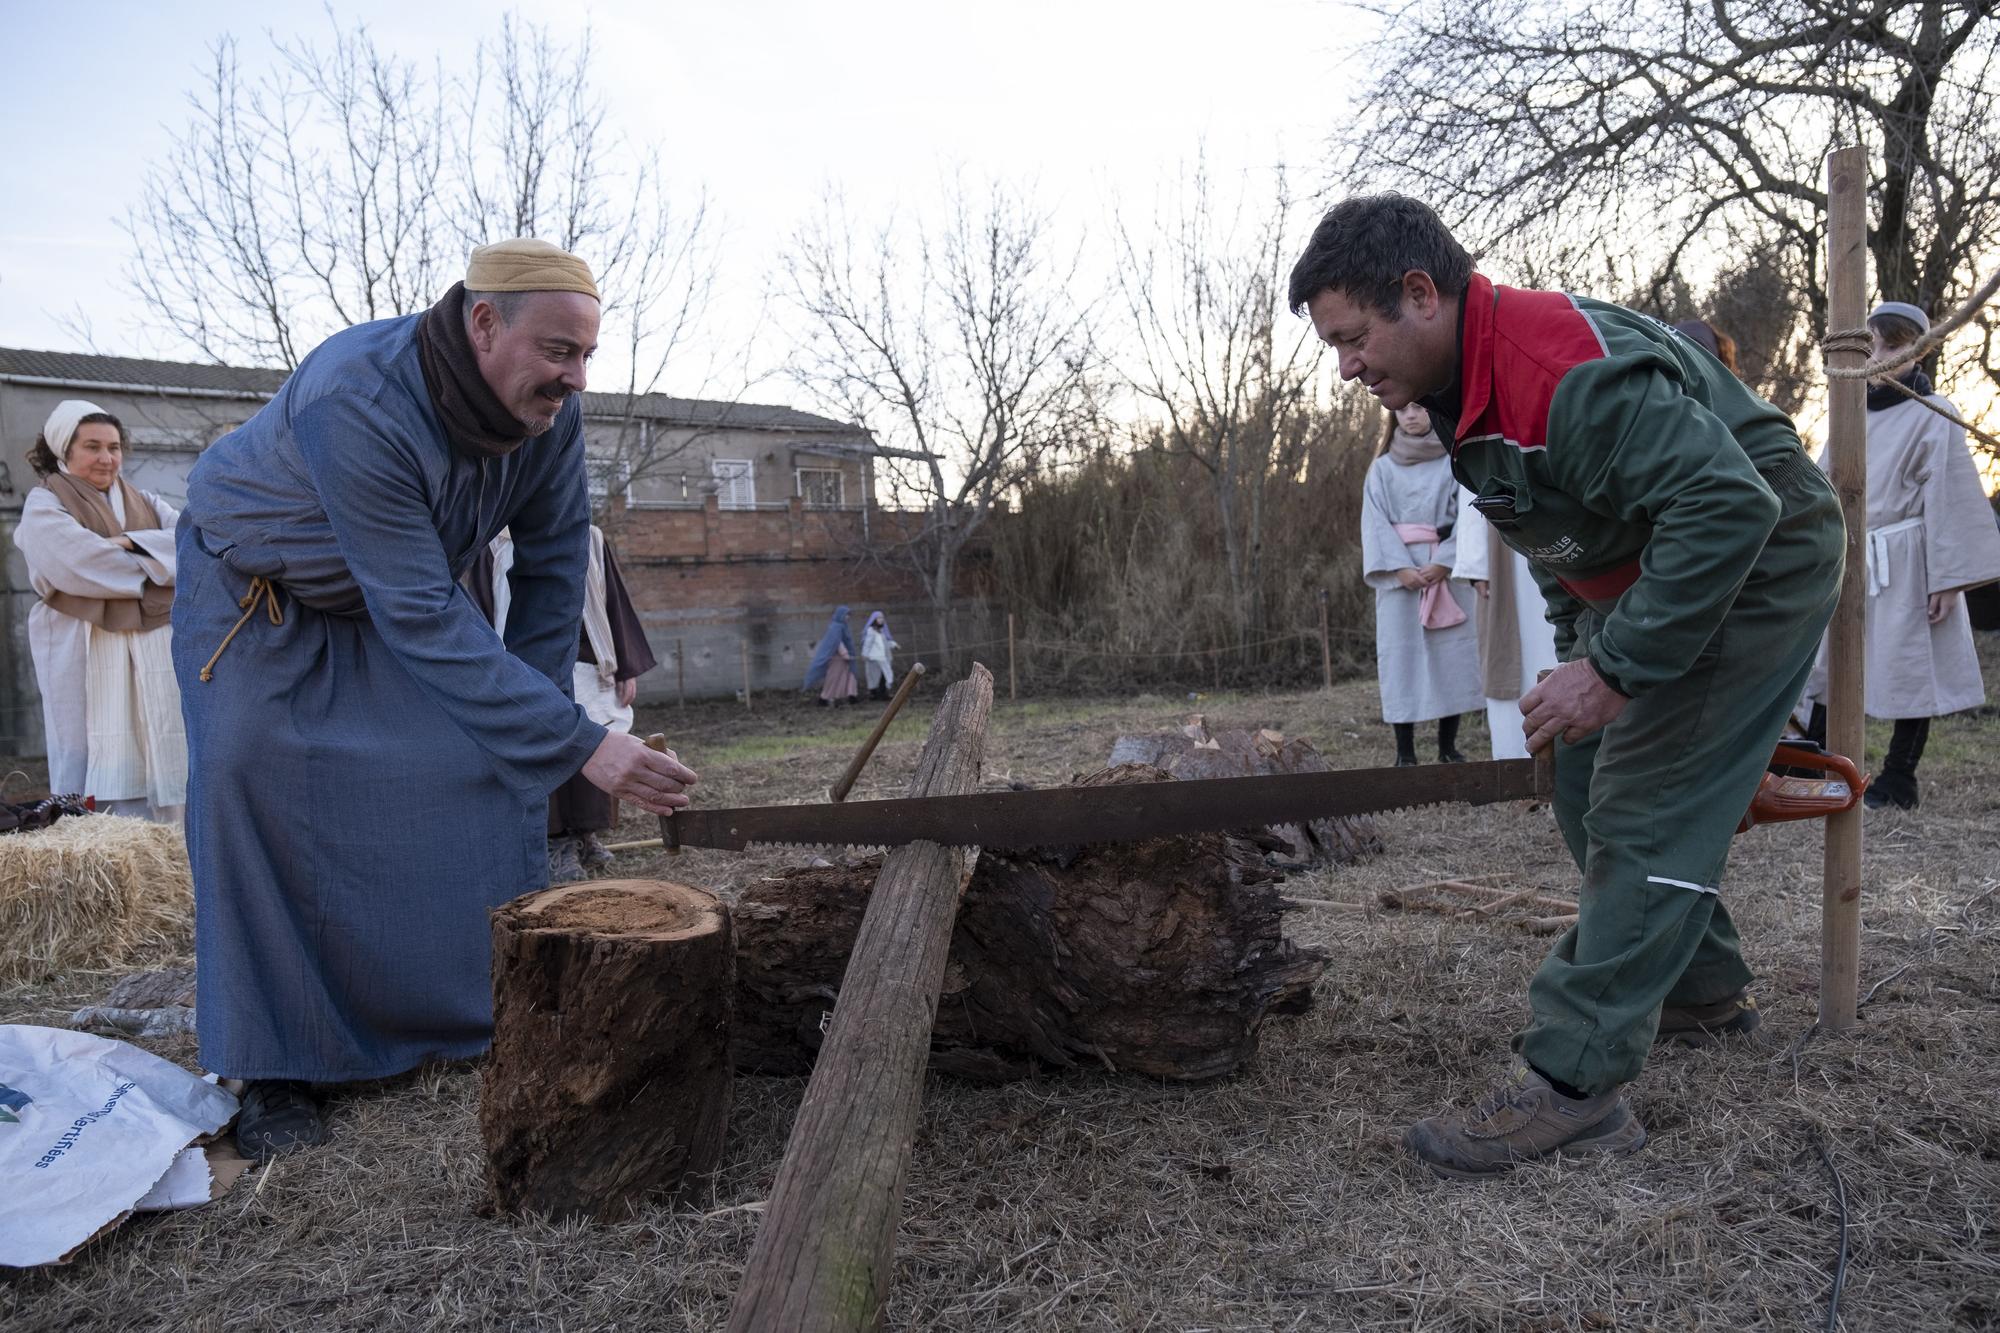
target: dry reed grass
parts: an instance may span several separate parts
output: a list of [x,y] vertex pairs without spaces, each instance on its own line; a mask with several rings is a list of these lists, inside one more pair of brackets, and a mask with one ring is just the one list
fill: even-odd
[[[1629,1160],[1535,1167],[1486,1185],[1439,1182],[1410,1167],[1395,1144],[1408,1120],[1470,1097],[1501,1067],[1544,941],[1493,922],[1379,911],[1379,891],[1426,878],[1508,871],[1567,892],[1575,883],[1547,814],[1439,808],[1384,817],[1385,857],[1291,880],[1291,892],[1363,905],[1357,912],[1299,912],[1292,929],[1336,954],[1310,1013],[1269,1024],[1262,1053],[1241,1078],[1194,1088],[1091,1073],[991,1088],[931,1079],[906,1198],[888,1326],[900,1330],[1402,1330],[1805,1329],[1822,1327],[1841,1227],[1822,1147],[1845,1187],[1851,1260],[1840,1311],[1846,1330],[2000,1329],[2000,887],[1992,852],[2000,817],[2000,710],[1937,724],[1921,813],[1869,818],[1861,1024],[1841,1037],[1813,1036],[1819,917],[1817,827],[1759,828],[1740,841],[1727,884],[1773,1035],[1764,1047],[1660,1052],[1632,1092],[1652,1142]],[[0,1281],[0,1326],[8,1330],[664,1330],[720,1328],[774,1176],[803,1080],[739,1079],[726,1168],[702,1204],[603,1229],[482,1221],[476,1070],[452,1065],[338,1097],[330,1147],[283,1161],[208,1210],[136,1219],[71,1266]],[[1157,701],[998,706],[987,775],[1050,782],[1100,762],[1116,733],[1176,722],[1180,707]],[[1365,682],[1333,692],[1208,700],[1215,726],[1273,725],[1314,739],[1340,763],[1381,763],[1390,749]],[[812,799],[839,770],[846,752],[804,736],[796,757],[704,767],[703,801]],[[828,727],[823,715],[716,709],[655,715],[693,762],[747,733]],[[622,859],[617,874],[671,874],[732,892],[777,859],[691,851],[679,861]],[[92,978],[0,994],[0,1016],[47,1022],[94,995]],[[888,744],[865,782],[881,795],[907,777],[923,731]],[[146,1043],[186,1060],[188,1045]]]
[[190,943],[193,907],[192,882],[180,829],[107,814],[59,819],[48,828],[0,835],[0,981],[0,985],[42,982],[71,970],[119,967],[183,952]]

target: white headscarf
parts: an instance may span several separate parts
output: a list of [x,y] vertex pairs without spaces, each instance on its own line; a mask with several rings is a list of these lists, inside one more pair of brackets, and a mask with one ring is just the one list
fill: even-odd
[[69,475],[68,454],[75,431],[83,418],[95,414],[109,415],[103,408],[85,400],[67,399],[58,403],[46,420],[42,433],[43,438],[56,459],[61,472]]

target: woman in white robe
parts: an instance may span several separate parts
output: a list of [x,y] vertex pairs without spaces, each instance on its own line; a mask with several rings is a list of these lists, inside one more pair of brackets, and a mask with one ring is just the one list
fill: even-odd
[[[1869,384],[1867,422],[1867,587],[1864,709],[1869,716],[1895,721],[1889,751],[1865,798],[1868,806],[1914,808],[1920,803],[1916,775],[1932,718],[1978,707],[1986,700],[1963,591],[2000,580],[2000,536],[1961,428],[1884,380]],[[1928,318],[1918,306],[1886,301],[1869,318],[1876,360],[1913,345],[1928,331]],[[1894,377],[1919,395],[1956,413],[1949,400],[1933,392],[1927,376],[1914,366]],[[1812,694],[1824,700],[1824,651]],[[1815,708],[1812,730],[1824,735],[1823,705]],[[1831,468],[1829,450],[1820,465]]]
[[1361,519],[1364,579],[1376,594],[1376,646],[1383,716],[1396,732],[1396,765],[1416,765],[1414,724],[1438,719],[1438,761],[1463,762],[1455,743],[1460,713],[1481,707],[1482,698],[1471,588],[1450,576],[1456,553],[1455,532],[1458,491],[1443,444],[1432,430],[1426,410],[1413,405],[1398,412],[1386,449],[1372,462],[1363,487]]
[[894,679],[892,652],[898,645],[889,632],[884,613],[879,610],[871,613],[865,628],[861,648],[867,686],[871,699],[888,700]]
[[51,791],[94,797],[99,810],[178,823],[186,799],[187,751],[167,620],[174,595],[176,510],[157,495],[137,490],[120,476],[126,439],[118,419],[89,402],[71,399],[58,403],[29,457],[44,481],[27,495],[14,537],[39,599],[29,612],[29,641],[42,699]]
[[1470,583],[1478,595],[1476,622],[1478,631],[1480,671],[1493,760],[1529,758],[1519,700],[1534,687],[1539,673],[1557,666],[1554,628],[1547,618],[1546,604],[1525,557],[1509,548],[1472,503],[1473,493],[1460,487],[1457,523],[1453,534],[1456,550],[1453,578]]

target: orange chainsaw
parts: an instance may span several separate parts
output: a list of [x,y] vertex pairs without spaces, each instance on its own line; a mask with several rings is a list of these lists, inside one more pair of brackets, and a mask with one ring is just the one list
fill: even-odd
[[1788,738],[1780,741],[1752,802],[1736,832],[1741,833],[1756,825],[1822,817],[1852,809],[1869,785],[1851,760],[1804,739]]

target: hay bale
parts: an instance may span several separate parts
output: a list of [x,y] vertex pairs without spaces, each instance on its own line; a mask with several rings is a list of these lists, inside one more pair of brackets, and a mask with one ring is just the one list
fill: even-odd
[[68,970],[118,967],[187,950],[191,942],[193,909],[191,872],[180,828],[123,817],[97,814],[61,819],[48,828],[0,836],[0,936],[8,945],[0,954],[0,984],[40,983]]

